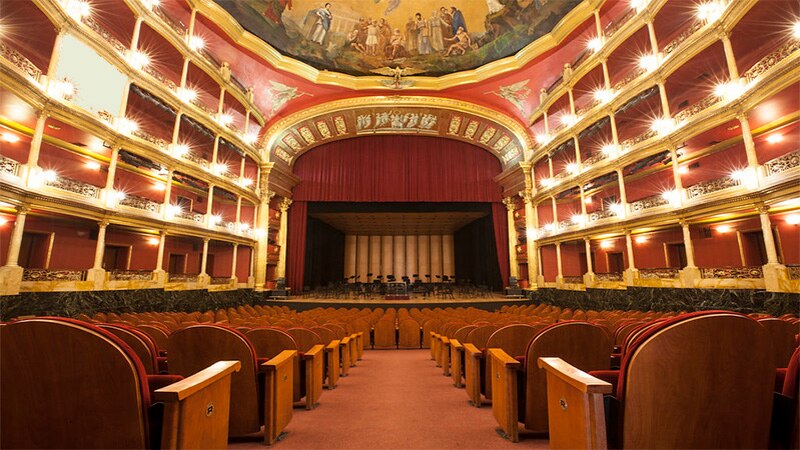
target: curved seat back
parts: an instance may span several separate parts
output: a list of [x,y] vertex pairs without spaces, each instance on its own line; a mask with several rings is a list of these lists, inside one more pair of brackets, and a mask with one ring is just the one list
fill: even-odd
[[166,326],[161,327],[153,325],[147,324],[140,324],[135,327],[149,336],[156,344],[158,350],[162,350],[166,351],[168,341],[169,337],[169,332]]
[[399,348],[412,349],[419,349],[421,344],[420,331],[419,323],[413,319],[409,318],[400,321],[399,326]]
[[285,350],[297,350],[297,345],[293,337],[285,331],[274,328],[256,328],[250,330],[245,333],[246,338],[249,340],[255,351],[258,358],[273,358]]
[[257,383],[256,353],[251,344],[243,334],[233,329],[218,325],[209,324],[191,326],[171,333],[168,344],[169,364],[170,372],[184,376],[189,376],[220,360],[237,360],[241,362],[241,370],[232,375],[229,429],[230,436],[236,436],[258,432],[260,428],[259,411],[259,397]]
[[775,318],[758,319],[758,323],[762,325],[769,333],[772,346],[774,361],[778,367],[786,367],[794,351],[797,347],[796,337],[800,331],[800,326],[784,320]]
[[492,333],[487,341],[486,348],[498,348],[502,349],[509,355],[513,357],[523,356],[529,343],[536,333],[544,327],[519,324],[505,326]]
[[326,346],[332,341],[339,339],[334,331],[326,325],[327,326],[319,326],[308,328],[318,335],[319,335],[324,345]]
[[302,353],[308,352],[313,346],[320,344],[326,345],[328,343],[323,343],[323,339],[316,333],[307,328],[295,327],[285,331],[292,336],[297,344],[298,351]]
[[389,319],[385,316],[374,325],[374,348],[378,349],[382,349],[397,348],[395,321],[393,318]]
[[100,328],[75,320],[59,318],[35,318],[8,324],[0,328],[0,421],[0,440],[3,448],[145,448],[149,447],[146,414],[150,401],[144,369],[133,351],[122,340]]
[[582,371],[603,370],[609,369],[612,346],[610,337],[603,328],[587,322],[567,321],[551,325],[539,331],[530,342],[526,351],[526,373],[524,418],[525,428],[537,432],[548,432],[546,372],[538,368],[536,361],[541,357],[558,357]]
[[625,448],[767,448],[775,371],[769,335],[755,320],[740,314],[728,312],[704,312],[688,314],[663,321],[641,334],[629,348],[622,363],[617,395],[622,407],[621,445]]
[[453,338],[457,340],[461,343],[464,344],[469,333],[478,326],[472,325],[465,325],[456,330],[454,334],[453,333]]
[[143,365],[147,374],[158,374],[158,363],[157,361],[158,351],[155,344],[150,337],[146,334],[133,327],[124,325],[99,324],[98,326],[116,336],[132,348]]
[[499,326],[495,325],[482,325],[484,326],[479,326],[470,332],[467,336],[465,342],[473,344],[477,349],[481,350],[485,349],[489,338],[492,334],[500,328]]
[[334,335],[333,340],[339,340],[349,335],[348,331],[343,326],[333,323],[326,323],[322,325],[332,331]]
[[441,325],[441,321],[437,319],[428,319],[423,323],[422,328],[422,348],[431,348],[431,339],[430,332],[438,329]]

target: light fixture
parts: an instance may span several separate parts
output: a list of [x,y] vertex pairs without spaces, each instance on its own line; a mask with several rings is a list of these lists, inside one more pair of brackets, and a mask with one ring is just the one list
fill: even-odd
[[2,226],[9,222],[9,220],[8,219],[4,217],[0,217],[0,226]]
[[568,173],[573,174],[577,174],[580,170],[580,166],[576,163],[573,162],[566,165],[566,169]]
[[65,79],[64,80],[52,79],[48,84],[47,93],[52,97],[59,99],[70,100],[75,94],[75,88],[72,83]]
[[173,204],[171,204],[167,206],[166,211],[167,217],[171,218],[182,213],[183,209],[180,205]]
[[215,174],[219,175],[224,174],[228,172],[228,168],[227,164],[221,163],[211,164],[211,171]]
[[41,173],[41,177],[43,181],[50,183],[55,182],[58,178],[58,177],[57,173],[53,170],[46,170],[42,172]]
[[680,199],[679,192],[674,189],[663,192],[661,195],[662,198],[667,201],[671,205],[676,205]]
[[601,147],[601,152],[609,158],[611,158],[615,157],[619,154],[620,150],[620,149],[619,145],[613,144],[606,144]]
[[699,20],[709,23],[718,20],[722,15],[727,5],[719,1],[713,0],[711,1],[702,3],[697,6],[696,15]]
[[689,168],[686,166],[679,166],[678,171],[679,174],[686,174],[689,172]]
[[197,35],[194,35],[189,38],[188,43],[189,47],[194,51],[198,51],[204,48],[205,46],[205,41],[201,36]]
[[643,244],[649,241],[649,239],[647,236],[639,235],[641,236],[636,236],[634,239],[637,244]]
[[731,101],[741,96],[744,91],[744,87],[740,83],[736,81],[729,81],[731,82],[720,83],[715,86],[714,90],[714,94],[718,97],[726,101]]
[[651,129],[656,132],[660,136],[665,136],[671,133],[675,128],[675,124],[673,119],[669,118],[658,118],[653,121],[651,125]]
[[578,225],[582,225],[583,224],[585,220],[583,215],[581,214],[574,214],[576,215],[572,215],[570,221],[574,224]]
[[536,142],[542,145],[549,143],[552,138],[549,134],[545,133],[540,133],[535,136]]
[[554,186],[559,183],[558,182],[558,181],[552,178],[545,178],[540,181],[541,185],[547,188]]
[[226,126],[230,125],[233,121],[233,117],[229,114],[225,113],[221,113],[218,117],[218,121],[221,125]]
[[584,203],[587,204],[592,204],[593,200],[592,196],[586,196],[584,199]]
[[800,39],[800,21],[796,21],[792,26],[792,36],[796,39]]
[[215,214],[211,216],[210,220],[212,225],[217,225],[221,223],[223,219],[221,215]]
[[782,142],[784,139],[783,135],[777,133],[769,135],[766,139],[766,141],[771,144],[776,144]]
[[153,183],[153,189],[157,190],[158,191],[164,191],[166,190],[166,186],[165,184],[160,182],[155,182],[157,183]]
[[99,162],[90,160],[85,163],[85,167],[90,170],[98,170],[102,167],[101,166]]
[[147,244],[148,244],[152,246],[156,246],[160,244],[160,239],[154,237],[150,237],[146,239]]
[[610,89],[601,88],[594,91],[593,95],[596,100],[602,103],[606,103],[612,100],[614,96],[614,91]]
[[67,14],[75,20],[79,22],[82,18],[91,14],[91,5],[87,1],[83,0],[62,0],[62,4]]
[[727,233],[731,231],[732,229],[733,228],[729,225],[721,225],[716,227],[716,231],[720,233]]
[[153,9],[159,6],[160,6],[160,0],[141,0],[142,4],[147,8],[149,9]]
[[19,141],[20,141],[20,139],[18,135],[10,132],[6,132],[2,133],[2,140],[7,143],[15,143]]
[[537,239],[538,237],[538,233],[536,229],[532,228],[526,228],[526,237],[528,241],[532,241]]
[[758,180],[755,172],[752,168],[744,168],[735,170],[730,173],[730,178],[738,182],[739,184],[748,189],[755,189],[758,185]]
[[129,135],[134,133],[139,130],[139,125],[134,121],[125,117],[118,117],[116,128],[118,132]]
[[800,224],[800,214],[791,214],[785,217],[785,219],[786,223],[790,225],[796,225]]
[[240,181],[241,186],[246,187],[248,187],[252,185],[253,184],[253,180],[249,178],[242,178]]
[[258,140],[258,132],[250,132],[248,133],[243,135],[242,139],[246,144],[251,145],[255,144]]
[[620,203],[612,203],[608,205],[609,210],[614,214],[621,217],[624,211],[623,205]]
[[605,240],[604,241],[600,241],[600,247],[604,249],[609,249],[614,247],[614,245],[613,241]]
[[257,228],[259,229],[255,229],[255,234],[258,239],[266,237],[267,233],[266,232],[263,228]]
[[560,119],[561,123],[568,127],[570,127],[574,125],[578,122],[579,119],[577,115],[571,114],[565,114]]
[[176,89],[176,94],[180,100],[186,103],[190,103],[196,99],[198,94],[196,90],[186,87],[180,87]]
[[543,226],[544,230],[548,232],[552,232],[555,231],[556,227],[554,223],[548,223]]
[[597,52],[602,49],[603,44],[603,40],[600,37],[596,37],[591,39],[587,42],[587,48],[593,52]]
[[631,0],[630,3],[631,7],[637,11],[638,13],[642,10],[649,4],[649,0]]
[[239,225],[239,229],[244,232],[246,232],[249,228],[250,230],[250,224],[245,222],[240,222]]
[[641,56],[639,60],[639,66],[645,70],[649,72],[656,70],[660,64],[660,60],[657,54],[647,54]]
[[176,157],[182,157],[189,153],[190,149],[188,145],[186,144],[171,144],[171,153]]
[[130,65],[136,69],[140,70],[150,64],[150,58],[147,54],[140,50],[130,50],[127,59]]

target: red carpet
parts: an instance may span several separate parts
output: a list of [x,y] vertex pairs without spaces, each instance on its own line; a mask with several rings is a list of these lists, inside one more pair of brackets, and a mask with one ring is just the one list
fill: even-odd
[[[490,405],[478,409],[469,405],[464,390],[453,387],[451,378],[443,376],[441,368],[436,368],[428,350],[409,350],[405,351],[367,351],[357,367],[351,369],[348,377],[340,379],[336,389],[323,391],[319,407],[311,411],[295,408],[293,419],[287,428],[288,434],[274,447],[280,450],[293,449],[431,449],[548,448],[547,439],[526,439],[515,445],[496,434],[497,425],[492,414]],[[239,449],[264,447],[254,442],[231,443],[230,448]]]

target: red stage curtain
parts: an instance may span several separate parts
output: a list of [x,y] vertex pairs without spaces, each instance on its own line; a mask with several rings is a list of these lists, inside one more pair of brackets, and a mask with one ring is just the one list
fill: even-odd
[[510,274],[509,261],[509,248],[508,239],[507,216],[507,211],[505,205],[501,203],[496,202],[492,204],[492,215],[496,249],[501,278],[503,287],[507,285]]
[[485,150],[463,142],[442,138],[418,136],[381,135],[356,138],[333,142],[319,147],[301,156],[294,165],[294,172],[302,181],[293,191],[293,201],[412,202],[500,202],[502,189],[492,179],[501,172],[501,165],[497,158]]
[[294,201],[289,209],[287,244],[287,283],[294,293],[302,293],[305,258],[306,231],[307,221],[307,203],[303,201]]

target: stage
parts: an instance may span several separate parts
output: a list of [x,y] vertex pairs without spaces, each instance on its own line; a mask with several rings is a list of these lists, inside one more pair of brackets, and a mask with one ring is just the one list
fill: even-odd
[[325,308],[329,307],[338,308],[400,308],[423,308],[470,307],[490,311],[494,311],[506,305],[515,305],[528,304],[532,302],[525,298],[507,298],[499,294],[490,297],[478,298],[426,298],[412,297],[408,300],[388,300],[377,298],[360,299],[356,298],[322,298],[310,296],[306,297],[299,297],[279,300],[270,300],[268,304],[289,306],[292,310],[302,311],[320,307]]

